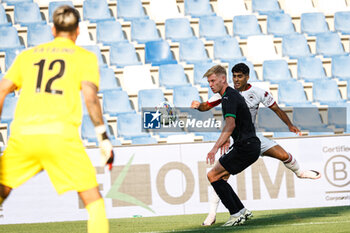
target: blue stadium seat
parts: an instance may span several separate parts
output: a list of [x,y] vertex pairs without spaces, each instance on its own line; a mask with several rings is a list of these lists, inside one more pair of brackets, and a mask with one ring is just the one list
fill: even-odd
[[180,40],[179,51],[180,61],[183,61],[189,63],[206,62],[210,62],[211,60],[208,56],[207,52],[204,45],[203,41],[197,38],[192,38],[190,39]]
[[152,63],[152,66],[158,66],[164,64],[176,64],[177,62],[173,54],[167,41],[165,40],[160,40],[156,41],[149,41],[145,43],[145,63],[148,64]]
[[37,3],[33,2],[23,2],[15,5],[14,10],[14,20],[15,24],[21,24],[21,26],[27,26],[33,23],[41,23],[45,24],[46,22],[42,19],[39,7]]
[[22,47],[17,47],[19,48],[14,48],[5,50],[5,70],[8,70],[12,64],[18,54],[23,50],[25,49]]
[[38,23],[33,23],[28,26],[27,37],[27,45],[28,47],[32,47],[43,43],[46,43],[54,39],[50,25]]
[[149,136],[144,136],[140,137],[134,137],[130,140],[132,140],[131,144],[134,145],[140,145],[144,144],[142,145],[151,144],[156,144],[158,143],[156,138]]
[[333,132],[333,130],[329,128],[327,128],[327,125],[323,123],[317,107],[296,107],[294,108],[293,109],[293,120],[294,124],[300,128],[302,130],[307,130],[311,132],[319,133],[326,132]]
[[241,59],[243,58],[241,50],[238,43],[237,39],[233,37],[227,37],[223,38],[214,40],[214,59],[218,59],[222,61],[223,62],[229,62],[230,60],[237,59]]
[[188,15],[192,17],[199,17],[209,15],[215,15],[211,8],[210,1],[208,0],[186,0],[184,3],[185,15]]
[[280,13],[284,11],[282,10],[281,10],[279,5],[278,0],[252,0],[252,8],[253,12],[257,12],[260,14],[265,14]]
[[0,26],[11,26],[12,24],[13,23],[9,22],[4,8],[3,5],[0,4]]
[[257,17],[254,15],[237,15],[239,16],[234,16],[233,21],[233,34],[234,36],[238,36],[243,39],[245,39],[250,36],[253,35],[258,35],[262,34],[260,26],[258,23]]
[[121,24],[117,21],[113,20],[103,20],[105,21],[101,21],[97,22],[96,29],[96,34],[97,42],[106,45],[111,45],[111,44],[116,42],[125,41],[126,39],[123,32]]
[[[327,115],[328,117],[328,125],[331,125],[336,127],[337,128],[343,128],[345,132],[346,131],[347,123],[347,108],[345,104],[342,106],[336,106],[328,107]],[[350,122],[349,123],[350,125]]]
[[268,108],[264,107],[263,108],[259,108],[257,118],[257,127],[256,125],[257,130],[261,131],[272,132],[289,132],[288,128],[285,124],[275,113],[275,112]]
[[273,35],[277,37],[282,37],[282,36],[295,33],[295,28],[291,18],[289,14],[280,14],[276,13],[278,14],[269,14],[267,17],[267,33]]
[[278,83],[281,81],[285,81],[290,80],[292,79],[288,65],[287,61],[282,59],[278,59],[280,60],[265,60],[263,63],[263,77],[264,81],[269,81],[274,84],[274,83]]
[[183,39],[186,39],[194,37],[193,31],[187,18],[174,18],[170,19],[166,19],[165,22],[165,38],[177,42]]
[[325,57],[330,57],[334,56],[345,55],[346,53],[341,42],[340,38],[338,34],[334,32],[331,32],[327,33],[322,33],[317,35],[316,38],[316,53]]
[[301,32],[304,33],[308,34],[310,36],[314,36],[320,33],[328,32],[329,30],[328,25],[326,21],[324,13],[320,12],[313,12],[311,13],[305,13],[301,14]]
[[165,101],[164,95],[162,90],[160,89],[143,89],[145,90],[140,90],[138,93],[138,109],[140,113],[142,109],[143,108],[151,108],[155,109],[161,102]]
[[227,77],[229,78],[228,82],[231,83],[232,83],[232,73],[231,71],[233,67],[234,66],[239,63],[243,63],[247,65],[248,66],[250,70],[249,77],[249,82],[255,82],[260,81],[257,76],[254,67],[253,63],[244,59],[234,59],[236,60],[231,60],[229,63],[228,69],[228,73]]
[[191,85],[188,81],[184,71],[184,67],[180,64],[164,64],[166,65],[161,65],[159,68],[159,85],[164,87],[167,88],[173,88],[178,86],[182,86]]
[[341,98],[340,92],[336,81],[332,79],[325,79],[313,83],[313,100],[316,102],[320,102],[320,104],[329,105],[332,103],[338,103],[347,102]]
[[9,127],[14,117],[14,115],[18,99],[18,97],[11,95],[9,95],[5,97],[0,119],[1,124],[2,123],[8,124],[7,125],[8,131],[9,129]]
[[1,40],[0,47],[0,51],[3,51],[7,49],[20,47],[24,47],[25,46],[21,45],[19,38],[18,33],[15,27],[11,27],[5,26],[4,27],[0,27],[0,42]]
[[29,2],[33,2],[33,0],[2,0],[2,3],[6,3],[8,5],[13,6],[11,5],[16,5],[18,3]]
[[52,22],[53,20],[53,14],[56,9],[57,8],[63,5],[68,5],[72,7],[74,7],[73,2],[71,1],[50,1],[48,6],[49,22]]
[[126,92],[122,90],[115,90],[109,89],[111,90],[105,90],[103,93],[103,111],[105,114],[109,114],[111,116],[119,116],[120,114],[129,113],[133,113],[136,111],[132,109],[127,92]]
[[126,66],[133,65],[141,65],[142,63],[139,59],[136,52],[134,45],[128,42],[129,41],[125,41],[123,42],[113,43],[110,48],[110,64],[115,66],[118,68],[122,68]]
[[219,137],[220,137],[221,133],[219,132],[196,132],[195,135],[197,136],[201,136],[203,137],[203,141],[207,142],[212,141],[216,142]]
[[[195,85],[199,85],[202,87],[209,87],[209,85],[207,80],[208,79],[202,76],[206,73],[206,71],[215,65],[217,65],[216,63],[210,62],[203,62],[201,63],[195,63],[194,66],[193,70],[194,76],[194,83]],[[210,88],[209,89],[210,91]]]
[[332,70],[332,76],[341,80],[345,80],[350,79],[350,56],[335,56],[333,57],[332,58],[331,66]]
[[101,67],[99,68],[100,80],[99,91],[103,93],[104,91],[113,89],[116,90],[120,90],[121,88],[117,82],[113,69],[105,67]]
[[102,56],[102,54],[98,45],[86,45],[82,46],[82,47],[92,52],[97,56],[99,67],[107,67],[107,65],[104,60]]
[[303,57],[298,59],[297,71],[298,79],[302,79],[306,81],[311,82],[321,80],[326,78],[326,76],[321,59],[317,57]]
[[335,31],[337,31],[345,35],[349,35],[350,33],[350,11],[344,11],[340,12],[336,12],[334,15],[334,23]]
[[85,0],[83,3],[83,18],[84,20],[88,20],[93,23],[95,23],[100,20],[102,20],[113,19],[113,18],[110,12],[107,1],[105,0],[101,0],[97,1],[93,0]]
[[162,39],[160,37],[154,21],[150,19],[136,19],[138,20],[133,20],[131,24],[131,37],[132,41],[135,41],[139,43],[144,43],[150,41],[154,41]]
[[127,140],[130,140],[137,137],[143,137],[148,135],[150,135],[142,131],[141,115],[136,113],[127,113],[125,114],[121,114],[118,116],[117,123],[117,131],[119,136],[122,137]]
[[174,88],[173,97],[173,102],[175,107],[190,107],[193,100],[195,100],[200,101],[200,97],[197,88],[192,86],[181,86],[183,87],[178,87]]
[[219,16],[201,16],[199,22],[199,33],[200,37],[204,37],[206,39],[211,40],[221,38],[229,36],[228,35],[223,19]]
[[140,0],[118,0],[117,9],[117,17],[127,21],[130,21],[136,19],[147,19],[148,17],[145,13],[142,5],[142,1]]
[[304,35],[302,34],[291,34],[283,36],[282,43],[282,54],[283,56],[287,56],[291,59],[296,59],[302,57],[308,56],[312,56],[311,52],[306,39]]
[[293,79],[290,80],[281,82],[280,81],[278,88],[278,101],[280,104],[284,104],[287,106],[305,106],[312,103],[308,101],[302,83],[297,81]]

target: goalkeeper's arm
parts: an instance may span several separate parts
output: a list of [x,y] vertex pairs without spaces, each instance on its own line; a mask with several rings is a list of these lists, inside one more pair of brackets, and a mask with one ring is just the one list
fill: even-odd
[[87,81],[82,81],[82,90],[87,109],[93,124],[94,124],[102,155],[102,165],[108,164],[110,169],[113,162],[114,156],[111,143],[107,135],[107,131],[103,121],[101,106],[97,95],[98,89],[96,85],[91,82]]

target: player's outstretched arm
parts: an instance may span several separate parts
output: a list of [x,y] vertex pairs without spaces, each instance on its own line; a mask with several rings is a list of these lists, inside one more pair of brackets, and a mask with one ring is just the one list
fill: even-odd
[[103,119],[101,107],[97,94],[98,90],[97,86],[91,82],[87,81],[82,81],[82,90],[87,109],[89,113],[91,119],[94,125],[102,155],[102,165],[108,164],[111,171],[114,156],[113,147],[107,135],[107,130],[104,124]]
[[196,100],[192,101],[191,106],[191,108],[196,109],[200,111],[207,111],[211,109],[212,108],[207,102],[203,102],[201,103],[198,101],[194,101]]
[[292,123],[286,113],[282,110],[281,110],[277,104],[275,104],[271,107],[270,107],[276,114],[288,127],[290,131],[295,133],[299,134],[301,133],[299,129],[294,125]]
[[4,101],[6,96],[11,92],[15,91],[17,87],[16,86],[13,82],[5,78],[0,81],[0,116],[2,111]]

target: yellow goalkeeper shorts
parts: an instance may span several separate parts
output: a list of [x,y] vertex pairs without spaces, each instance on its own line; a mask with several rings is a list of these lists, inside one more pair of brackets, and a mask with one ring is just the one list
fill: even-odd
[[9,138],[8,145],[0,159],[0,183],[9,187],[14,188],[19,186],[39,172],[45,170],[48,174],[58,194],[61,194],[70,190],[74,190],[78,192],[84,191],[98,186],[97,182],[95,169],[91,162],[79,137],[66,137],[62,135],[48,134],[50,135],[17,135]]

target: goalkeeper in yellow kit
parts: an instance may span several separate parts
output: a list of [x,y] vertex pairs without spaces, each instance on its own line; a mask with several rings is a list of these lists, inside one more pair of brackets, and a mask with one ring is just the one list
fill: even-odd
[[99,80],[98,61],[94,54],[74,44],[79,34],[79,15],[76,9],[68,6],[61,6],[53,14],[53,34],[55,38],[53,41],[27,50],[18,55],[13,64],[0,83],[0,112],[2,109],[4,101],[7,94],[15,90],[20,90],[20,94],[11,128],[11,135],[6,149],[0,159],[0,205],[15,187],[16,188],[42,170],[46,170],[56,190],[60,194],[70,190],[76,190],[83,202],[89,214],[88,227],[88,233],[96,232],[101,233],[110,231],[106,216],[104,203],[98,188],[95,171],[80,139],[78,128],[81,123],[82,113],[82,107],[80,91],[82,91],[86,105],[92,121],[94,123],[101,150],[102,164],[111,164],[113,160],[112,146],[107,136],[97,95]]

